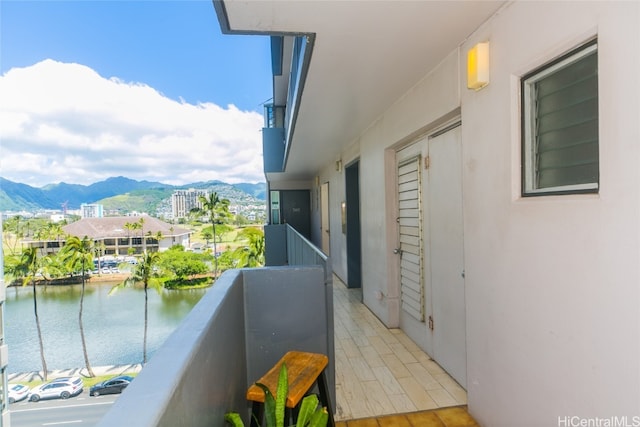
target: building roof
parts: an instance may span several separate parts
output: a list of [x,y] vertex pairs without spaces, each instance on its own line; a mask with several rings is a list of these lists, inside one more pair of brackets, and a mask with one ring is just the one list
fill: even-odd
[[[150,232],[153,236],[159,232],[165,237],[180,236],[190,234],[191,231],[162,221],[156,218],[148,216],[134,217],[123,216],[119,217],[85,218],[63,227],[64,233],[80,237],[86,236],[94,239],[107,238],[124,238],[137,235],[141,236],[141,231],[146,235]],[[124,224],[137,222],[142,218],[144,219],[143,230],[128,230]]]

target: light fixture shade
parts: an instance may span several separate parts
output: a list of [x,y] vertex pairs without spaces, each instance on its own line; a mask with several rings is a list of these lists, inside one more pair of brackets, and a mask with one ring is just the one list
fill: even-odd
[[489,42],[483,42],[477,44],[468,51],[467,74],[467,85],[469,89],[478,90],[489,84]]

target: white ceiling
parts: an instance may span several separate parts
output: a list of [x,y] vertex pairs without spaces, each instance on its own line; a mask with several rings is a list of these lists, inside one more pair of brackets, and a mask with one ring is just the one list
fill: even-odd
[[322,167],[339,159],[343,147],[353,141],[387,109],[459,45],[477,28],[503,5],[504,1],[389,1],[354,0],[346,1],[313,0],[281,1],[256,0],[250,1],[224,0],[230,32],[285,33],[315,33],[316,37],[307,78],[304,88],[293,141],[286,170],[286,179],[309,179],[315,176]]

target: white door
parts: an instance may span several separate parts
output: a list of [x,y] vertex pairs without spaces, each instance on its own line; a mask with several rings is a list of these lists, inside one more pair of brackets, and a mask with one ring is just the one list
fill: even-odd
[[401,300],[400,324],[402,329],[455,379],[466,389],[466,321],[463,246],[461,139],[460,125],[455,125],[416,142],[396,152],[397,171],[398,235],[399,288]]
[[425,178],[422,152],[427,143],[427,138],[422,138],[396,152],[396,176],[397,190],[396,198],[397,202],[396,221],[397,241],[394,249],[397,259],[398,278],[396,291],[400,298],[399,319],[401,329],[424,350],[431,354],[431,335],[428,331],[426,321],[427,309],[430,303],[426,285],[425,264],[429,260],[425,252],[428,239],[424,234],[423,197],[423,178]]
[[417,154],[405,159],[399,159],[397,171],[398,189],[398,223],[399,243],[400,269],[400,284],[401,306],[404,315],[408,315],[416,321],[425,322],[425,305],[423,271],[423,256],[421,194],[421,157]]
[[428,215],[427,222],[430,234],[429,254],[430,252],[431,315],[429,319],[432,331],[433,357],[450,375],[466,388],[466,328],[463,244],[462,168],[461,155],[461,127],[457,126],[433,137],[430,137],[428,143],[429,159],[427,193],[428,197]]

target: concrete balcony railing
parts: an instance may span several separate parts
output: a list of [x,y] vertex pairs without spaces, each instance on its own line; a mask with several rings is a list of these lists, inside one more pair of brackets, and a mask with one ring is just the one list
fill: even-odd
[[[327,354],[333,362],[333,308],[331,282],[327,283],[324,265],[298,267],[273,267],[227,271],[221,276],[120,397],[97,426],[104,427],[130,425],[138,427],[174,426],[224,426],[224,413],[231,411],[240,412],[245,418],[245,425],[249,423],[250,406],[245,398],[246,388],[265,373],[285,352],[293,349]],[[328,375],[330,392],[335,400],[335,378],[332,370]]]

